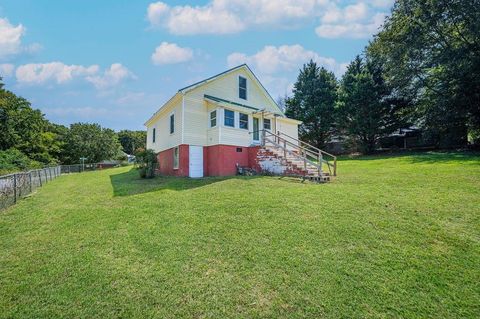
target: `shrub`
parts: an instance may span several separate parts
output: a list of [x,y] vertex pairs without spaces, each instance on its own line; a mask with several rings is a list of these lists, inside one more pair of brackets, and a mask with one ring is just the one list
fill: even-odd
[[157,167],[157,159],[156,154],[153,150],[149,149],[147,150],[141,151],[136,153],[136,164],[139,170],[140,177],[143,178],[153,178],[155,175],[155,171]]
[[25,155],[25,154],[18,150],[13,148],[4,151],[0,151],[0,174],[4,174],[9,172],[29,170],[29,169],[40,168],[42,167],[41,163],[32,160]]

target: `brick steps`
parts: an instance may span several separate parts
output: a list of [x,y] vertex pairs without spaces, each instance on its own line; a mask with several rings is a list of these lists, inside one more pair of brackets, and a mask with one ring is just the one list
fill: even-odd
[[327,172],[322,172],[322,176],[319,176],[318,168],[310,163],[306,163],[300,158],[288,153],[285,155],[283,149],[271,145],[267,145],[259,150],[257,157],[259,162],[269,162],[271,166],[270,167],[272,171],[278,171],[282,170],[283,175],[297,177],[321,183],[330,181],[330,174]]

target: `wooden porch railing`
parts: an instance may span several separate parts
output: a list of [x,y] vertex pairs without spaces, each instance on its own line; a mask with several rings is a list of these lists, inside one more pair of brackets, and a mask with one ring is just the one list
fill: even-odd
[[285,133],[279,131],[275,134],[267,130],[260,130],[257,132],[261,133],[261,145],[264,146],[269,143],[279,148],[283,151],[285,160],[288,154],[298,159],[303,161],[305,172],[307,169],[307,163],[317,168],[319,176],[322,177],[323,173],[323,164],[327,165],[330,175],[337,176],[337,157],[314,146],[291,136]]

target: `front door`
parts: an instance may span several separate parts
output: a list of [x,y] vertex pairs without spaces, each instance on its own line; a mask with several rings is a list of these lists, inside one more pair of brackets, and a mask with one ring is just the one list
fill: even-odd
[[260,140],[259,123],[259,119],[254,117],[253,118],[253,141],[255,142],[259,142]]
[[203,147],[201,146],[194,146],[190,145],[189,148],[189,177],[196,178],[203,177]]

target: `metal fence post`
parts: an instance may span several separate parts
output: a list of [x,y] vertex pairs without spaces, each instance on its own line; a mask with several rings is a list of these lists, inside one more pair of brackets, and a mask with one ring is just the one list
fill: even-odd
[[30,189],[30,193],[32,193],[32,174],[30,170],[29,173],[29,179]]
[[41,174],[41,170],[37,170],[37,171],[39,178],[40,183],[40,187],[42,187],[42,181]]
[[14,182],[14,203],[16,203],[17,199],[17,185],[16,174],[13,174]]

